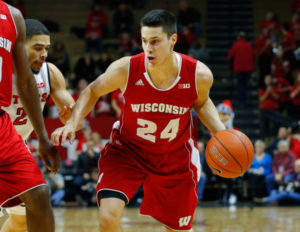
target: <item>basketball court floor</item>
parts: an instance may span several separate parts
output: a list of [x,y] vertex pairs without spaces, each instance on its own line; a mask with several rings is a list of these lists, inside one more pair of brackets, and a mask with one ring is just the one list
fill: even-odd
[[[245,207],[232,207],[198,207],[196,211],[193,224],[194,232],[300,232],[300,207],[257,207],[253,208]],[[99,232],[98,227],[98,208],[55,208],[54,210],[56,223],[56,232]],[[156,221],[150,217],[139,215],[139,210],[136,208],[126,208],[122,220],[122,224],[125,232],[164,232],[164,227]],[[7,215],[0,218],[0,227],[5,219]]]
[[[253,208],[245,207],[236,207],[198,207],[195,214],[194,221],[194,232],[300,232],[300,207],[257,207]],[[56,226],[56,232],[99,232],[98,227],[98,213],[97,208],[88,208],[84,209],[78,208],[70,208],[66,209],[62,208],[56,208],[55,210]],[[122,220],[122,224],[125,232],[164,232],[164,227],[150,217],[139,215],[139,210],[136,208],[126,208]]]

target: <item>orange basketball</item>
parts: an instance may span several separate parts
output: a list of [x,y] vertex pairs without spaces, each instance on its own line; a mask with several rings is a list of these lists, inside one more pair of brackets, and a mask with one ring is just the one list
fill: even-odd
[[231,129],[227,129],[218,132],[210,138],[206,147],[205,154],[206,160],[209,166],[214,173],[222,177],[227,178],[232,178],[240,176],[245,173],[252,163],[254,154],[254,150],[253,145],[249,138],[244,134],[237,130]]

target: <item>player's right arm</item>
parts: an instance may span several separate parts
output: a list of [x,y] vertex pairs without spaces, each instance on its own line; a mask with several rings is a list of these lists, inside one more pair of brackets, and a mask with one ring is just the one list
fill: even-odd
[[196,101],[193,106],[195,111],[202,122],[212,133],[215,133],[221,130],[225,130],[225,127],[221,120],[214,104],[210,98],[209,93],[213,83],[213,76],[209,68],[204,64],[198,61],[197,65],[196,74],[196,80],[198,95],[198,97]]
[[31,121],[38,138],[39,142],[39,151],[48,168],[53,172],[57,172],[60,166],[60,158],[54,146],[50,142],[48,138],[48,134],[45,127],[40,104],[38,91],[37,89],[35,80],[29,65],[24,45],[26,36],[25,29],[25,24],[24,20],[20,11],[13,7],[9,6],[11,12],[16,26],[17,35],[17,39],[14,45],[13,52],[13,56],[17,77],[16,82],[18,90],[19,95],[26,112],[28,116]]
[[72,144],[75,138],[75,129],[78,125],[94,107],[97,101],[100,97],[117,89],[124,90],[127,82],[129,62],[130,62],[130,57],[124,57],[112,63],[107,69],[104,73],[91,83],[83,90],[74,107],[70,118],[64,127],[58,128],[52,133],[51,138],[52,142],[56,145],[58,145],[61,137],[61,145],[64,145],[67,136]]

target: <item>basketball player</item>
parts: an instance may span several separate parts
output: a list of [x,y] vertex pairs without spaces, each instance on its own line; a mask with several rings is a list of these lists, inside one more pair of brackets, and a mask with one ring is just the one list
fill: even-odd
[[[18,205],[22,202],[26,203],[26,208],[28,228],[28,232],[54,232],[55,226],[53,214],[49,199],[49,190],[43,177],[33,157],[26,147],[24,142],[13,125],[9,115],[1,109],[0,112],[0,207],[10,207]],[[16,72],[16,84],[19,91],[19,96],[31,122],[39,140],[39,152],[50,170],[54,173],[58,171],[60,163],[59,155],[48,139],[47,132],[44,125],[36,84],[28,63],[24,46],[25,38],[25,29],[24,20],[21,14],[17,9],[6,4],[0,0],[0,108],[10,106],[12,97],[12,73],[14,64]]]
[[[62,74],[56,66],[50,63],[45,62],[48,54],[48,50],[50,46],[50,37],[49,32],[43,24],[37,20],[33,19],[25,19],[26,31],[26,36],[25,47],[29,63],[34,74],[35,80],[37,84],[40,97],[40,102],[42,109],[43,109],[50,94],[51,96],[61,112],[60,115],[61,120],[64,124],[68,116],[67,112],[69,112],[66,106],[74,105],[74,101],[72,97],[66,89],[64,78]],[[18,132],[25,141],[29,137],[33,130],[32,124],[24,112],[24,108],[19,98],[19,95],[16,87],[15,78],[13,84],[12,102],[9,107],[3,108],[10,116]],[[9,217],[2,227],[1,232],[8,232],[19,231],[17,232],[27,231],[25,205],[20,205],[15,207],[9,208],[7,210]]]
[[67,137],[74,141],[75,127],[88,113],[93,107],[99,97],[117,89],[122,90],[125,100],[125,105],[119,123],[115,124],[112,133],[110,142],[104,149],[103,154],[99,160],[99,173],[97,189],[97,195],[99,207],[99,219],[101,232],[121,232],[120,218],[125,206],[142,183],[144,188],[144,197],[140,210],[141,214],[150,215],[166,226],[165,231],[192,231],[192,221],[197,201],[197,184],[200,174],[199,155],[192,139],[191,124],[191,108],[193,107],[202,121],[213,133],[225,129],[223,124],[214,105],[209,97],[209,93],[213,80],[212,74],[206,65],[185,55],[174,52],[173,48],[177,40],[175,16],[167,11],[163,10],[152,10],[141,19],[141,34],[144,53],[129,57],[121,58],[110,65],[107,70],[84,90],[75,105],[71,116],[64,127],[58,128],[54,131],[51,137],[54,144],[64,144]]

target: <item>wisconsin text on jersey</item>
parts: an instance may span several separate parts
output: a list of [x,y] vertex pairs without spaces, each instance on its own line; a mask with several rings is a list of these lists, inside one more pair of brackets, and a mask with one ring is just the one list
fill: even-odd
[[188,107],[184,107],[173,105],[161,103],[147,103],[145,104],[131,104],[132,111],[137,113],[142,112],[158,112],[162,113],[175,114],[182,115],[186,113],[189,109]]
[[1,37],[0,38],[0,48],[3,48],[9,52],[11,51],[12,42],[9,40],[5,38]]

